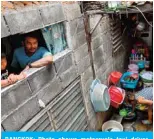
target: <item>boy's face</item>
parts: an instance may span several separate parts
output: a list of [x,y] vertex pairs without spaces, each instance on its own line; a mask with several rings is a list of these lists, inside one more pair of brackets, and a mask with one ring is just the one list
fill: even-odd
[[36,49],[37,51],[38,45],[38,40],[35,38],[30,37],[26,37],[25,42],[25,47],[27,52],[31,53],[35,53]]
[[7,62],[6,58],[2,58],[1,61],[1,71],[6,69],[7,66]]

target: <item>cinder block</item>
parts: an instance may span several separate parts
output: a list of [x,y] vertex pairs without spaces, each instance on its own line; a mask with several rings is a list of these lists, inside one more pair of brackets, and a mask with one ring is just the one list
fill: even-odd
[[44,87],[44,85],[51,81],[52,81],[52,80],[55,76],[56,75],[55,68],[53,64],[50,64],[52,65],[47,65],[49,66],[45,67],[41,70],[35,73],[29,77],[28,76],[28,81],[30,85],[30,87],[33,93],[35,93],[43,87]]
[[99,37],[94,38],[91,43],[92,48],[93,50],[98,48],[99,46],[103,45],[103,41],[101,37],[102,36],[97,36]]
[[109,86],[108,85],[108,77],[105,72],[100,76],[99,77],[100,81],[101,79],[102,84]]
[[101,35],[101,30],[99,26],[100,25],[98,25],[92,34],[92,38],[93,38],[97,37]]
[[98,49],[93,50],[93,59],[96,63],[98,60],[102,60],[103,62],[104,58],[103,60],[103,55],[104,51],[103,53],[103,47],[101,46],[97,48]]
[[74,55],[76,63],[77,63],[81,60],[86,56],[88,55],[88,46],[87,45],[83,45],[81,46],[77,49],[75,50]]
[[28,83],[25,79],[24,81],[23,81],[19,83],[17,83],[11,87],[7,90],[3,92],[2,91],[1,98],[2,98],[1,101],[2,109],[1,107],[2,116],[6,115],[10,112],[12,111],[25,101],[29,98],[30,98],[32,93],[29,88]]
[[67,87],[72,81],[76,79],[78,75],[77,76],[77,71],[75,67],[76,66],[73,66],[67,70],[60,75],[59,76],[62,82],[62,84],[63,88]]
[[75,37],[72,37],[72,43],[70,47],[74,50],[75,50],[80,47],[78,44],[77,35],[76,33]]
[[10,33],[6,24],[4,20],[4,18],[2,14],[1,17],[1,38],[6,37],[10,35]]
[[86,82],[90,77],[93,77],[92,69],[91,66],[87,68],[81,75],[81,80],[82,82]]
[[112,67],[110,66],[111,67],[107,67],[105,73],[106,77],[110,76],[109,75],[112,71]]
[[94,63],[94,68],[96,72],[99,70],[102,65],[103,65],[102,60],[100,60]]
[[106,68],[111,67],[112,67],[113,63],[115,59],[112,58],[112,56],[108,56],[108,57],[105,61],[105,67],[108,67]]
[[82,85],[83,93],[88,92],[90,91],[90,87],[92,83],[93,79],[93,77],[90,77],[86,82],[82,82],[81,80]]
[[75,50],[81,46],[85,44],[87,44],[85,33],[84,29],[84,25],[82,23],[82,18],[78,18],[80,19],[76,19],[66,23],[66,27],[67,31],[66,34],[68,39],[68,43],[70,44],[68,44],[71,49]]
[[73,65],[72,60],[72,54],[70,53],[61,58],[56,61],[55,62],[55,66],[57,74],[61,74],[62,73],[68,69]]
[[85,44],[87,44],[85,33],[85,31],[83,31],[77,34],[78,45],[81,46]]
[[65,22],[66,34],[68,47],[72,50],[73,50],[77,49],[78,45],[77,44],[77,32],[76,31],[77,27],[76,29],[77,20],[73,20],[69,22]]
[[66,16],[66,19],[69,21],[75,19],[79,17],[81,17],[81,13],[80,8],[78,3],[77,2],[73,4],[67,4],[62,7],[64,7],[64,11]]
[[84,31],[84,27],[83,18],[78,18],[76,19],[75,19],[69,22],[70,29],[70,33],[72,37],[73,36],[78,33]]
[[62,83],[61,83],[59,78],[57,77],[56,77],[51,81],[53,82],[50,82],[44,87],[39,91],[37,95],[38,99],[41,99],[45,104],[45,105],[49,103],[56,95],[60,93],[61,90],[62,92]]
[[77,33],[82,32],[80,31],[85,31],[84,24],[83,17],[79,18],[78,19],[78,24]]
[[17,110],[15,111],[5,119],[2,122],[2,124],[6,130],[7,131],[16,131],[18,130],[31,119],[32,119],[33,116],[37,114],[40,110],[36,97],[31,99]]
[[105,22],[106,22],[104,18],[104,16],[100,23],[100,30],[102,34],[104,31],[106,31],[106,26]]
[[94,65],[95,71],[96,71],[100,68],[103,63],[104,65],[104,58],[103,53],[104,55],[103,48],[101,47],[99,47],[93,51],[93,55]]
[[77,64],[78,73],[80,74],[84,72],[90,65],[90,59],[88,54],[87,56],[80,60]]
[[62,6],[61,4],[53,4],[55,5],[44,6],[40,8],[41,17],[42,17],[44,25],[47,25],[62,21],[66,20],[65,19],[65,18]]
[[103,77],[104,79],[103,75],[106,69],[105,63],[104,65],[103,63],[100,68],[97,70],[96,71],[96,77],[102,81]]
[[20,11],[22,12],[17,12],[6,14],[5,13],[5,18],[10,30],[11,34],[13,35],[18,33],[27,32],[41,28],[43,28],[43,25],[39,11],[36,9],[29,9],[31,10]]
[[103,39],[103,48],[105,53],[108,53],[108,44],[110,41],[109,39],[108,41],[106,34],[107,36],[107,32],[105,32],[102,34],[101,35]]
[[110,23],[107,19],[106,17],[107,16],[103,17],[103,21],[104,21],[103,26],[102,30],[103,28],[102,32],[107,31],[108,31],[108,27],[110,27]]
[[[90,16],[89,22],[90,24],[90,29],[93,29],[98,22],[102,16],[101,14],[97,14],[97,15],[92,16],[94,15]],[[92,38],[94,38],[98,35],[100,35],[101,31],[100,27],[100,23],[96,28],[92,35]]]

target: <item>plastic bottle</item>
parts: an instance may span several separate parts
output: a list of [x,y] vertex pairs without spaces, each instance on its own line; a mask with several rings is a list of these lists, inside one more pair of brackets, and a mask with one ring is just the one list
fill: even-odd
[[136,52],[136,60],[138,60],[138,54]]
[[142,61],[143,59],[143,54],[140,55],[141,59]]
[[134,61],[135,58],[135,50],[133,48],[132,51],[131,56]]

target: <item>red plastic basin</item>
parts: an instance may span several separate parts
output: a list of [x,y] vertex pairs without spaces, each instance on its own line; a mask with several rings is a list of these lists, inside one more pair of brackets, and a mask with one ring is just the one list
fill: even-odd
[[115,86],[111,86],[109,89],[109,92],[111,101],[113,101],[117,103],[121,103],[123,100],[123,96],[122,91]]
[[114,83],[112,84],[117,84],[119,81],[122,75],[122,73],[115,71],[113,72],[111,72],[110,75],[110,82]]

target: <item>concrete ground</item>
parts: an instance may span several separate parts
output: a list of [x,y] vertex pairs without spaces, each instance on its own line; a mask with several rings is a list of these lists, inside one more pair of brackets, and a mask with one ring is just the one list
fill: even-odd
[[153,124],[149,125],[146,125],[142,124],[141,120],[136,120],[138,121],[128,122],[123,122],[123,124],[122,124],[124,128],[127,127],[131,127],[135,130],[133,131],[153,131]]
[[139,121],[136,121],[133,126],[136,130],[137,131],[153,131],[153,124],[151,125],[145,125],[141,123],[143,122]]

